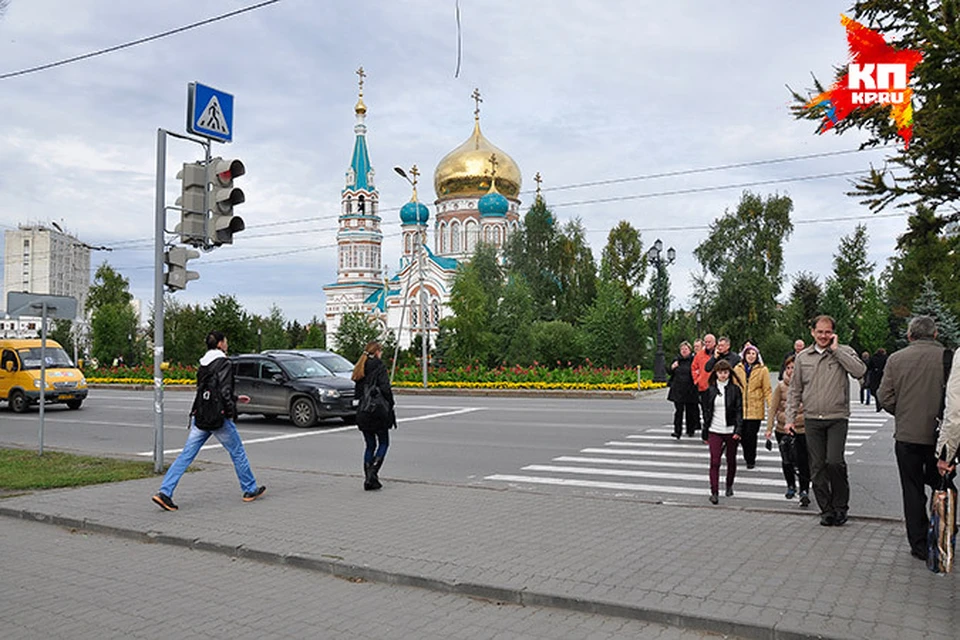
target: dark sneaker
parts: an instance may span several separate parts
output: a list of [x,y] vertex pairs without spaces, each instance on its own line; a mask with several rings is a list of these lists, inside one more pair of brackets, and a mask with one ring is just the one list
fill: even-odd
[[734,495],[734,491],[732,487],[733,486],[727,486],[725,492],[725,496],[729,497]]
[[746,468],[749,470],[751,470],[755,468],[755,463],[747,463]]
[[243,501],[247,502],[251,502],[255,500],[264,494],[266,490],[266,486],[259,486],[255,491],[251,492],[244,492],[242,497]]
[[833,513],[825,513],[821,514],[820,521],[821,526],[835,526],[835,517]]
[[785,498],[788,499],[793,499],[796,495],[796,489],[793,487],[788,487],[788,488],[785,494]]
[[810,504],[810,500],[807,491],[800,491],[800,506],[804,508],[808,507]]
[[845,511],[839,510],[835,512],[834,519],[834,526],[841,526],[845,524],[848,520],[847,512]]
[[158,493],[152,497],[152,501],[165,511],[175,511],[179,508],[172,500],[172,498],[162,493]]
[[911,549],[911,555],[916,558],[926,561],[928,555],[925,551],[921,551],[917,549]]
[[714,493],[713,495],[712,493],[709,499],[710,503],[715,505],[719,503],[718,495]]

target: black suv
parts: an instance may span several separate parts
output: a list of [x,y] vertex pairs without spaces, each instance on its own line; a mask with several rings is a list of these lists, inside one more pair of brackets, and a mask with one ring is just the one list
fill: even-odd
[[235,393],[250,396],[250,403],[236,405],[240,414],[261,414],[268,418],[274,418],[279,415],[288,415],[296,427],[311,427],[321,418],[339,417],[348,422],[355,421],[358,402],[355,398],[355,387],[353,382],[333,375],[320,364],[305,356],[290,354],[252,354],[231,357],[235,376]]

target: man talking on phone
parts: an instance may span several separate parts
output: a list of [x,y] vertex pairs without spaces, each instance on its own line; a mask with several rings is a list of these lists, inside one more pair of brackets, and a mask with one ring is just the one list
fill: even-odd
[[840,526],[846,523],[849,504],[849,483],[844,455],[850,409],[850,386],[848,377],[859,378],[865,374],[866,366],[855,351],[849,345],[840,345],[835,330],[835,320],[825,314],[814,319],[812,332],[814,343],[796,355],[795,369],[789,390],[786,408],[786,430],[793,433],[798,406],[803,407],[811,477],[814,493],[820,508],[820,524],[824,526]]

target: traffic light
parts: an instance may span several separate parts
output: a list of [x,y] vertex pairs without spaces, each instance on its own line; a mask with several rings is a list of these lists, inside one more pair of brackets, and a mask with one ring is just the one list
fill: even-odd
[[199,279],[199,272],[186,270],[187,262],[200,256],[200,252],[195,250],[179,246],[174,246],[167,250],[165,254],[165,261],[167,265],[167,271],[164,278],[165,283],[170,290],[173,291],[185,289],[189,281]]
[[238,216],[233,215],[233,207],[246,201],[242,189],[234,187],[234,179],[245,174],[244,164],[239,159],[225,160],[218,157],[212,159],[209,169],[211,174],[210,183],[212,187],[211,191],[210,208],[212,213],[208,229],[208,242],[214,246],[219,246],[223,244],[232,244],[234,233],[245,230],[244,220]]
[[200,247],[205,245],[206,240],[205,225],[207,218],[207,211],[205,207],[204,197],[207,191],[206,169],[202,163],[184,163],[182,169],[176,176],[181,182],[182,196],[176,200],[176,205],[181,208],[181,223],[175,228],[180,235],[181,241],[187,244]]

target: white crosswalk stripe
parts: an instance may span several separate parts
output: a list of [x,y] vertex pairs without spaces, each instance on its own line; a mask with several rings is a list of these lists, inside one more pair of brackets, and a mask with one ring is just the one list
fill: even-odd
[[[709,495],[709,452],[698,436],[674,439],[672,425],[657,424],[581,450],[575,454],[558,456],[549,461],[534,461],[513,474],[495,474],[484,477],[487,481],[517,485],[549,485],[619,493],[658,494],[676,501],[678,496],[687,496],[689,502],[700,503]],[[776,501],[789,505],[784,498],[786,483],[782,473],[781,460],[775,443],[773,451],[764,450],[764,424],[758,442],[757,463],[754,469],[747,470],[739,449],[736,478],[733,499]],[[856,455],[859,448],[886,426],[892,417],[856,404],[852,405],[845,454],[848,459]],[[722,486],[727,472],[724,458],[719,472]]]

